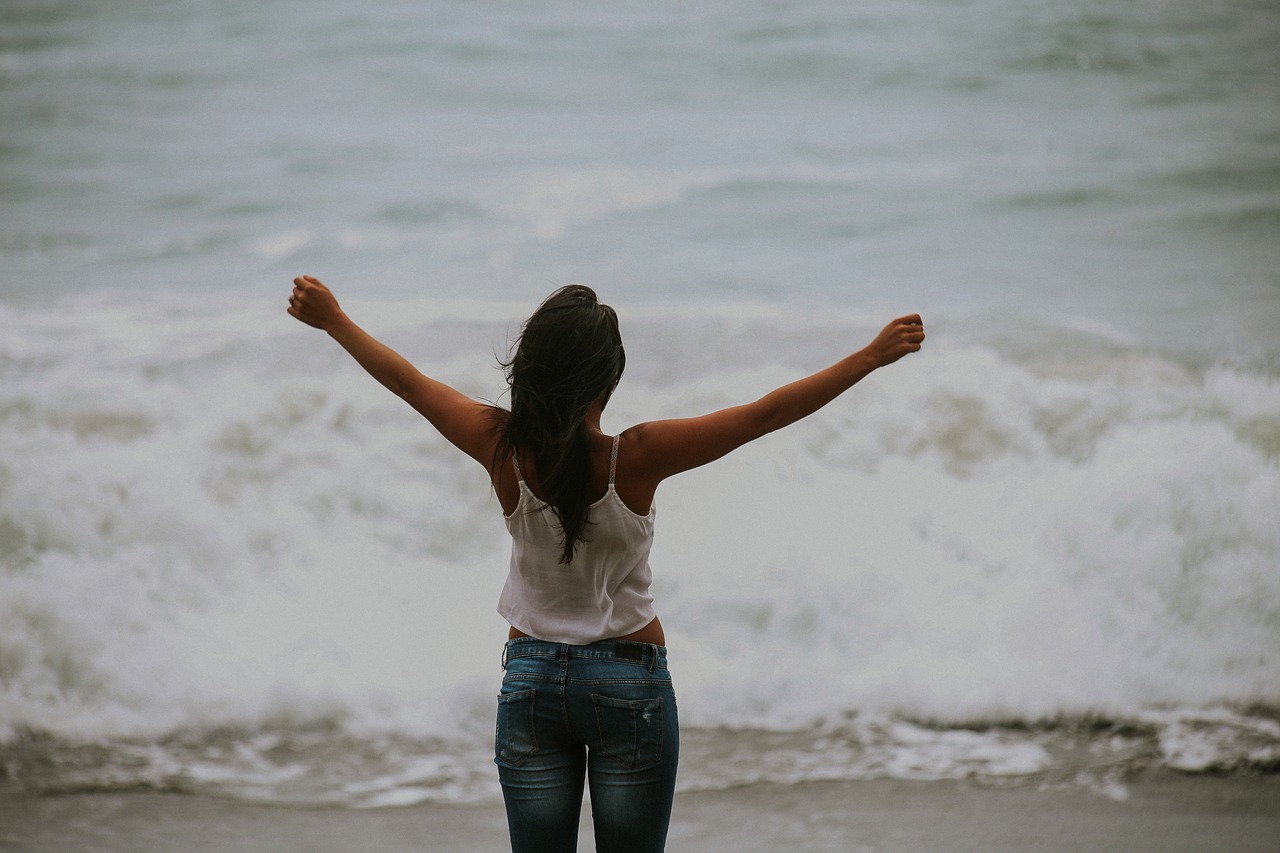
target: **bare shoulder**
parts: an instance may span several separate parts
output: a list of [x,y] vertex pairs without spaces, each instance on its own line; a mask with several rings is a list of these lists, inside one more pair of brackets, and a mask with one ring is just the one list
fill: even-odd
[[642,475],[657,482],[679,473],[710,463],[768,431],[759,403],[723,409],[700,416],[650,421],[637,425],[624,433],[637,465],[642,468]]
[[641,423],[622,431],[618,437],[618,450],[615,489],[624,504],[634,512],[645,515],[652,506],[657,487],[663,477],[653,463],[653,435],[650,423]]
[[652,467],[652,460],[663,452],[663,448],[669,443],[676,421],[649,421],[633,425],[619,434],[619,466],[626,460],[628,470],[633,473],[642,473],[644,469]]

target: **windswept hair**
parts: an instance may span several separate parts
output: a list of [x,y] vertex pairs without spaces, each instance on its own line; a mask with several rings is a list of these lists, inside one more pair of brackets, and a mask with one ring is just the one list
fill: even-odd
[[585,541],[588,522],[590,457],[585,417],[592,403],[599,398],[606,404],[622,375],[626,361],[615,311],[599,302],[592,288],[570,284],[552,293],[524,324],[512,358],[503,364],[510,391],[510,414],[500,426],[499,454],[516,453],[524,466],[530,461],[543,495],[563,530],[561,562],[571,563],[578,543]]

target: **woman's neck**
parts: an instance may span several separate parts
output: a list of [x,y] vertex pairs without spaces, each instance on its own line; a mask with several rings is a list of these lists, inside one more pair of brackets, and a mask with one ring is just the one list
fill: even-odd
[[603,408],[603,404],[601,400],[597,399],[590,406],[584,419],[584,424],[588,432],[603,435],[601,428],[601,421]]

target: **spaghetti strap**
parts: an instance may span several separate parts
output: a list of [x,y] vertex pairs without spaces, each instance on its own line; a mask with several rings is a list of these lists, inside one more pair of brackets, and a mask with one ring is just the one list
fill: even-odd
[[615,485],[616,465],[619,445],[620,435],[613,437],[613,442],[608,484],[611,487]]
[[512,460],[518,482],[523,482],[523,476],[520,470],[516,451],[513,448],[512,453]]

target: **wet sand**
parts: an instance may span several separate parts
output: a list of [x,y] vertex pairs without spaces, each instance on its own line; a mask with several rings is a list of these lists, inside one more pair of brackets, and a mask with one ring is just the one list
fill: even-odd
[[[1043,790],[1030,783],[998,788],[963,782],[870,781],[748,786],[727,791],[682,793],[677,798],[668,850],[713,853],[720,851],[840,851],[844,853],[969,853],[1092,851],[1275,853],[1280,849],[1280,776],[1218,777],[1158,773],[1129,783],[1127,799],[1117,800],[1083,789]],[[428,805],[374,810],[308,809],[258,805],[210,797],[139,792],[0,796],[0,850],[27,853],[269,853],[273,851],[404,853],[411,851],[501,851],[507,848],[501,803],[463,806]],[[579,850],[592,850],[586,819]]]

